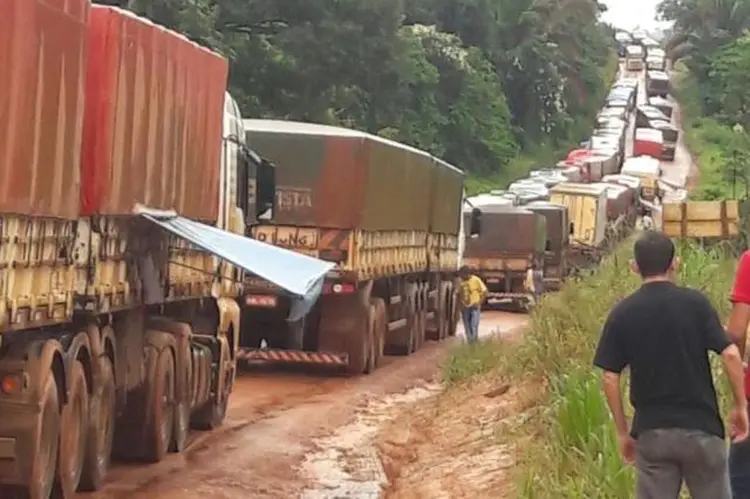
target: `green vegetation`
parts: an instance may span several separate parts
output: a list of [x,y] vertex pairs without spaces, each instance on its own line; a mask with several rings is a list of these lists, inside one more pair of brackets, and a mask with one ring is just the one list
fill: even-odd
[[750,3],[744,0],[707,1],[703,0],[664,0],[659,7],[663,19],[675,21],[674,33],[667,47],[669,56],[680,62],[675,87],[677,97],[683,108],[683,122],[688,146],[698,160],[700,175],[699,187],[692,193],[692,197],[702,199],[745,198],[750,190],[750,124],[750,92],[747,88],[746,80],[750,65],[750,36],[744,33],[750,28]]
[[520,176],[538,161],[558,160],[553,153],[584,138],[614,71],[612,36],[597,20],[603,7],[594,0],[498,0],[490,3],[483,0],[380,0],[336,0],[327,2],[255,0],[102,0],[97,3],[116,4],[147,16],[225,54],[230,60],[230,87],[246,116],[285,118],[341,125],[371,132],[422,148],[459,166],[473,176],[472,187],[491,186]]
[[[636,289],[640,283],[628,266],[633,255],[629,241],[606,260],[596,273],[579,280],[568,281],[559,293],[546,296],[532,314],[532,326],[518,346],[498,343],[475,348],[460,346],[445,367],[444,376],[452,383],[481,374],[506,377],[516,385],[539,392],[537,403],[523,419],[525,423],[517,430],[525,443],[519,450],[519,476],[518,497],[533,499],[595,497],[599,499],[624,499],[632,496],[634,477],[632,469],[622,464],[614,428],[600,390],[598,374],[591,364],[603,323],[610,309],[616,302]],[[728,295],[736,261],[727,245],[705,250],[697,245],[686,243],[677,248],[681,263],[678,279],[680,283],[705,293],[724,317],[729,313]],[[721,404],[727,408],[730,395],[727,385],[719,383]],[[530,380],[543,380],[539,385],[528,386]]]

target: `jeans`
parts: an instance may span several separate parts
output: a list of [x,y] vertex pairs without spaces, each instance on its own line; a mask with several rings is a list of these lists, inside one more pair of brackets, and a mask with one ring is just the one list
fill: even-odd
[[735,444],[731,443],[729,454],[729,469],[732,492],[734,498],[739,499],[750,498],[750,439],[743,442]]
[[462,316],[466,337],[469,343],[475,343],[478,339],[478,330],[480,314],[480,307],[467,307],[462,310]]
[[[731,499],[729,475],[727,471],[726,448],[724,440],[716,436],[699,431],[673,428],[650,430],[639,435],[636,442],[637,499],[677,499],[683,480],[693,499]],[[749,497],[735,494],[736,499]]]

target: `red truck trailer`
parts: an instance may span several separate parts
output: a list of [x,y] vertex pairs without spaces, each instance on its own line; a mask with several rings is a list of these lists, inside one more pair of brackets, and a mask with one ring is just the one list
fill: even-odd
[[[248,193],[250,172],[273,176],[273,168],[239,146],[226,153],[227,103],[236,115],[236,106],[225,98],[227,61],[183,37],[116,8],[89,5],[88,1],[4,0],[0,9],[0,96],[0,297],[0,497],[11,497],[16,489],[33,498],[72,497],[76,490],[99,489],[113,453],[153,461],[184,447],[189,427],[212,428],[223,421],[234,380],[240,319],[237,282],[221,278],[253,270],[295,295],[309,294],[304,283],[322,279],[330,264],[244,238],[244,224],[236,224],[238,208],[250,211],[248,200],[227,197],[219,179],[236,179],[231,191]],[[257,264],[265,259],[298,269],[295,275],[265,272]],[[234,234],[211,225],[235,227]],[[255,189],[254,199],[269,199]]]

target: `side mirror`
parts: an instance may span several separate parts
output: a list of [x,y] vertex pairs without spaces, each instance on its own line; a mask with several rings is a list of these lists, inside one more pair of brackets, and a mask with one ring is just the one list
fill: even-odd
[[257,169],[256,216],[256,220],[272,220],[275,211],[276,203],[276,173],[274,164],[265,159],[261,159]]
[[470,236],[474,237],[480,235],[481,231],[481,218],[482,212],[478,208],[474,208],[471,213],[470,224]]
[[569,226],[569,235],[573,236],[575,231],[574,223],[572,221]]

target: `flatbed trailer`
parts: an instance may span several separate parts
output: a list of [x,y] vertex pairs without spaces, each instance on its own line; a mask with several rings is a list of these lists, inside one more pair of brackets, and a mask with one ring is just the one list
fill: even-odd
[[250,362],[280,362],[328,364],[345,368],[350,374],[369,373],[379,365],[384,352],[409,354],[419,349],[426,339],[440,340],[455,333],[457,321],[457,294],[454,280],[457,272],[463,189],[463,172],[419,150],[361,132],[329,126],[268,120],[245,120],[248,144],[275,163],[278,172],[277,209],[273,224],[259,223],[248,232],[253,238],[320,258],[336,265],[326,276],[320,301],[304,319],[290,305],[284,294],[255,282],[247,283],[248,293],[244,301],[241,357]]

